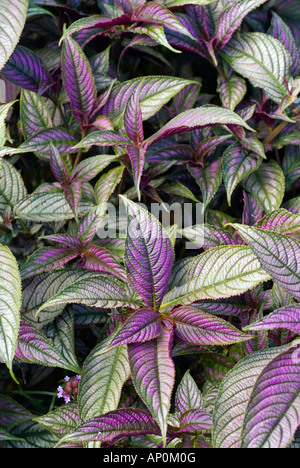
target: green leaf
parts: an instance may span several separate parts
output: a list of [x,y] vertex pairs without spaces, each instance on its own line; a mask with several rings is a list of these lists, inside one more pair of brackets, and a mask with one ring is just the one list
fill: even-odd
[[0,245],[0,355],[6,364],[12,375],[12,363],[16,349],[20,322],[21,296],[21,279],[16,259],[11,252],[8,247]]
[[[5,145],[6,139],[6,131],[5,120],[10,109],[14,102],[11,102],[11,103],[0,105],[0,148],[1,148]],[[1,94],[0,97],[1,99]],[[1,164],[1,159],[0,162]]]
[[33,420],[51,432],[57,437],[61,437],[76,429],[76,427],[80,424],[80,420],[78,412],[78,408],[77,403],[71,403],[59,407],[45,415],[33,418],[35,419]]
[[199,300],[207,299],[212,300],[231,297],[241,294],[253,288],[262,282],[268,281],[270,277],[262,268],[258,260],[249,247],[232,245],[213,248],[205,252],[194,259],[193,265],[190,270],[190,279],[186,278],[187,282],[175,288],[165,295],[161,309],[169,309],[177,305],[187,305]]
[[242,181],[243,188],[253,196],[256,201],[260,203],[266,213],[272,211],[277,210],[281,205],[284,197],[285,189],[285,178],[281,168],[273,159],[259,166],[259,169]]
[[16,170],[14,166],[5,160],[2,161],[2,166],[0,170],[0,214],[4,214],[8,207],[13,208],[20,201],[27,196],[27,191],[20,173]]
[[193,81],[180,78],[165,76],[148,76],[146,77],[138,78],[119,84],[114,87],[106,104],[103,110],[106,115],[114,122],[114,125],[122,125],[122,118],[129,98],[138,87],[140,91],[140,103],[143,120],[146,120],[155,115],[162,107],[165,104],[186,86],[194,82]]
[[37,313],[47,308],[63,304],[76,303],[98,308],[134,307],[139,305],[138,301],[130,297],[129,293],[126,289],[125,285],[120,281],[112,276],[105,274],[81,271],[77,273],[77,277],[72,283],[65,287],[63,287],[52,297],[45,302],[39,309]]
[[223,53],[224,57],[237,73],[248,79],[254,86],[262,88],[268,97],[279,104],[281,103],[282,99],[288,95],[285,79],[289,80],[292,61],[291,56],[285,47],[276,39],[266,34],[256,32],[254,33],[245,33],[236,35],[228,44]]
[[79,386],[78,401],[81,419],[86,420],[117,409],[121,395],[122,388],[125,382],[130,377],[130,371],[126,346],[119,346],[113,349],[107,349],[114,336],[113,334],[106,340],[95,347],[84,363],[82,375]]
[[239,182],[257,170],[262,163],[262,159],[257,157],[254,153],[251,153],[245,150],[238,144],[234,144],[227,148],[223,155],[222,161],[223,167],[223,176],[227,194],[227,198],[229,206],[231,206],[231,197],[233,193]]
[[0,71],[1,71],[18,43],[25,24],[28,6],[28,0],[16,0],[12,2],[11,0],[1,0],[0,11]]
[[272,232],[238,224],[231,225],[236,229],[244,240],[250,247],[260,262],[264,269],[278,285],[282,287],[296,299],[300,300],[300,242],[290,237]]

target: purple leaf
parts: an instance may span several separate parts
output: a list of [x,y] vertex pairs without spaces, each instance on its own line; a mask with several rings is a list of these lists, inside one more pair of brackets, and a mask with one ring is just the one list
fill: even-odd
[[145,77],[137,78],[117,85],[113,88],[108,100],[103,109],[103,114],[108,116],[115,125],[122,125],[124,112],[130,98],[138,87],[140,90],[140,104],[143,120],[146,120],[153,116],[161,109],[163,105],[168,103],[180,90],[191,83],[191,81],[169,76],[147,76]]
[[150,340],[157,338],[161,334],[162,330],[162,326],[160,320],[160,318],[158,314],[149,309],[140,309],[130,316],[120,331],[116,334],[111,343],[109,347],[115,347],[121,345],[132,343],[143,343]]
[[194,178],[201,189],[203,201],[203,213],[207,207],[216,193],[222,181],[222,160],[218,159],[210,164],[207,168],[202,168],[199,166],[188,165],[188,170]]
[[47,154],[51,149],[51,142],[60,153],[73,153],[77,150],[72,148],[76,142],[75,138],[63,128],[50,128],[40,132],[23,143],[18,149],[18,151],[23,152],[37,152],[42,151],[45,157],[50,158]]
[[111,274],[124,281],[126,281],[126,273],[113,255],[106,249],[102,247],[95,245],[90,245],[82,251],[81,256],[82,261],[81,264],[82,268],[89,270],[94,271],[102,272]]
[[262,159],[257,157],[254,153],[250,153],[245,150],[238,144],[232,144],[223,154],[222,162],[223,170],[223,176],[227,194],[227,200],[230,207],[231,205],[231,198],[233,193],[239,182],[257,170],[262,163]]
[[292,57],[292,65],[291,72],[294,77],[296,77],[299,70],[299,55],[295,41],[295,40],[291,31],[287,24],[283,21],[281,17],[274,12],[272,12],[273,17],[271,26],[268,31],[268,34],[270,34],[281,42],[286,48],[290,53]]
[[135,187],[138,197],[139,201],[141,196],[140,189],[140,184],[145,162],[145,156],[146,150],[141,146],[131,146],[131,145],[126,147],[126,150],[130,160],[133,172],[133,176]]
[[[214,415],[214,425],[213,438],[214,448],[241,448],[242,438],[242,433],[246,410],[256,382],[260,375],[264,375],[264,369],[277,357],[289,349],[293,345],[289,345],[284,347],[278,347],[256,352],[251,354],[240,360],[232,370],[226,375],[221,384],[215,406]],[[280,386],[276,386],[280,391]]]
[[198,128],[202,128],[207,126],[224,125],[232,124],[244,127],[251,131],[252,129],[236,114],[232,111],[222,108],[214,106],[208,107],[203,106],[195,109],[189,110],[180,114],[173,119],[145,141],[146,145],[150,145],[157,141],[167,138],[174,135],[187,132]]
[[174,30],[179,33],[186,35],[192,39],[195,39],[190,33],[170,11],[159,3],[154,1],[150,1],[136,9],[131,19],[134,22],[139,22],[141,21],[150,24],[165,26],[169,29]]
[[21,322],[19,333],[19,340],[15,356],[16,359],[33,364],[38,364],[46,366],[68,369],[76,373],[80,372],[80,368],[69,363],[52,344],[52,341],[45,336],[41,331],[36,329],[33,325],[28,324],[24,322]]
[[78,236],[81,242],[85,245],[89,244],[92,240],[96,234],[99,227],[100,221],[101,223],[101,218],[100,213],[98,208],[90,210],[80,222],[79,230],[78,232]]
[[244,334],[233,326],[224,320],[209,314],[193,307],[179,307],[171,312],[170,316],[173,320],[176,326],[175,331],[176,336],[183,341],[190,344],[204,346],[221,345],[225,345],[243,341],[250,339],[249,335]]
[[129,282],[136,290],[144,300],[148,307],[158,311],[168,284],[174,259],[174,253],[169,239],[162,226],[156,218],[148,212],[134,203],[123,197],[121,197],[127,209],[128,217],[128,228],[125,257],[126,267]]
[[97,94],[94,79],[89,62],[79,45],[71,38],[67,37],[64,42],[62,53],[62,75],[64,86],[70,100],[71,107],[74,115],[81,125],[89,123],[89,118],[93,110]]
[[180,418],[180,428],[178,432],[181,433],[188,432],[203,431],[212,429],[213,420],[212,415],[202,410],[198,409],[191,409],[182,414]]
[[56,179],[59,183],[64,183],[69,181],[70,177],[70,171],[71,173],[70,167],[67,166],[67,160],[63,158],[63,157],[59,152],[54,146],[51,142],[50,145],[50,149],[51,147],[50,156],[50,165],[53,173]]
[[113,444],[119,439],[132,436],[150,434],[160,434],[159,428],[148,411],[142,409],[128,408],[126,409],[119,409],[89,420],[80,425],[74,432],[67,435],[60,440],[59,444],[67,444],[79,442],[98,441]]
[[292,442],[295,433],[300,424],[300,412],[299,408],[300,390],[299,355],[300,351],[299,348],[289,350],[278,356],[265,367],[264,371],[259,377],[252,392],[245,415],[244,426],[242,437],[242,448],[285,448]]
[[262,319],[249,325],[243,328],[247,331],[266,330],[271,330],[284,329],[289,330],[295,334],[300,335],[300,305],[289,305],[273,312],[266,316]]
[[226,8],[219,18],[217,23],[216,30],[216,38],[219,46],[219,50],[223,49],[231,38],[234,33],[239,27],[244,19],[248,14],[250,12],[264,3],[268,0],[241,0],[235,3],[227,9]]
[[162,333],[158,338],[142,343],[134,343],[128,345],[128,352],[132,376],[137,392],[150,411],[160,427],[164,442],[166,440],[167,426],[167,418],[169,413],[175,375],[175,369],[173,361],[170,355],[173,339],[173,329],[169,330],[162,327]]
[[0,394],[0,427],[5,428],[10,428],[32,419],[32,414],[26,409],[21,405],[8,396]]
[[17,47],[7,63],[1,72],[7,80],[22,88],[42,94],[47,94],[52,96],[51,87],[52,83],[47,71],[39,57],[29,49],[22,46],[17,46]]
[[21,268],[20,272],[23,280],[25,279],[43,272],[50,271],[54,269],[62,268],[65,265],[70,261],[78,256],[78,254],[75,249],[69,248],[55,248],[49,247],[36,250]]
[[140,87],[138,87],[132,95],[129,100],[124,113],[124,127],[128,137],[134,144],[135,146],[139,146],[144,140],[143,123],[141,110],[140,103]]

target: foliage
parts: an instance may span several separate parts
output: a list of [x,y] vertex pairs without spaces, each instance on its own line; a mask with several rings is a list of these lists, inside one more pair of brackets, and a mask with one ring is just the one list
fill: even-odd
[[[28,0],[0,1],[0,89],[7,93],[0,106],[0,442],[2,448],[104,447],[283,448],[290,446],[300,425],[300,126],[299,92],[300,5],[294,0]],[[167,225],[151,211],[155,202],[169,216],[175,206],[191,208],[192,220],[182,227],[170,216]],[[199,205],[203,222],[197,219]]]

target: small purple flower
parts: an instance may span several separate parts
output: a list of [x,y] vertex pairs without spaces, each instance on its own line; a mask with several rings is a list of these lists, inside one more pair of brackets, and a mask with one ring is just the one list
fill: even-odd
[[57,389],[58,392],[57,397],[59,398],[63,398],[63,394],[64,390],[62,387],[63,386],[59,386]]
[[70,381],[70,377],[69,376],[65,376],[64,379],[67,383],[68,382]]

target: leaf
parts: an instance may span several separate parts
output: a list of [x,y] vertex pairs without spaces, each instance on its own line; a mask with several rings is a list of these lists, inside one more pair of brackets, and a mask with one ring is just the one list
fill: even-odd
[[76,403],[72,403],[67,405],[63,405],[59,407],[45,415],[34,418],[34,422],[35,421],[46,429],[50,431],[58,437],[61,437],[76,429],[76,427],[81,423],[78,413],[78,408]]
[[64,359],[75,369],[81,370],[80,369],[75,353],[75,347],[74,324],[73,311],[71,307],[67,307],[62,314],[55,318],[55,320],[46,327],[45,332],[48,338],[52,340],[52,343],[56,348]]
[[129,99],[138,87],[140,91],[140,104],[143,120],[146,120],[155,115],[162,107],[165,104],[186,86],[192,83],[192,81],[179,78],[175,78],[167,76],[146,76],[148,77],[137,78],[117,85],[113,88],[109,98],[102,111],[106,115],[114,122],[114,125],[122,125],[122,121],[124,112]]
[[254,33],[244,33],[238,37],[233,38],[228,44],[223,54],[224,57],[237,73],[248,79],[252,85],[263,89],[268,97],[279,104],[283,98],[287,96],[288,92],[284,79],[289,79],[292,62],[291,55],[279,41],[271,36],[261,33],[256,32]]
[[253,288],[262,282],[268,281],[270,277],[262,268],[256,257],[249,247],[229,245],[214,248],[205,252],[194,259],[193,269],[189,273],[190,277],[186,277],[186,282],[167,293],[164,298],[161,309],[168,309],[178,305],[187,305],[199,300],[207,299],[212,300],[236,296]]
[[184,375],[180,383],[177,388],[175,399],[176,409],[177,413],[182,414],[186,411],[195,409],[202,410],[204,406],[203,401],[202,395],[189,371],[187,371]]
[[203,201],[203,208],[202,212],[204,212],[216,193],[222,181],[222,166],[221,159],[218,159],[205,168],[201,168],[200,166],[196,166],[188,165],[188,170],[194,178],[201,189]]
[[[230,207],[231,205],[231,198],[233,193],[235,189],[239,183],[241,181],[254,172],[258,170],[262,162],[262,159],[257,157],[254,153],[250,153],[242,148],[239,144],[233,144],[224,151],[222,160],[223,170],[223,176],[227,194],[227,200]],[[260,171],[258,171],[256,175],[260,176]],[[251,190],[251,193],[254,193],[254,190]]]
[[109,131],[96,131],[91,133],[75,146],[74,145],[74,149],[86,149],[95,145],[102,146],[121,146],[123,147],[130,144],[130,140],[126,137],[115,132]]
[[17,261],[8,247],[0,245],[0,322],[0,355],[6,364],[12,376],[12,363],[16,349],[17,343],[20,320],[21,298],[21,281]]
[[173,360],[170,356],[170,351],[173,339],[173,330],[168,330],[163,327],[162,333],[158,338],[144,343],[133,343],[128,345],[128,352],[132,378],[137,392],[150,411],[160,427],[162,436],[164,441],[166,440],[167,426],[167,419],[170,408],[170,402],[174,385],[175,371]]
[[219,77],[218,84],[218,91],[220,95],[220,98],[224,107],[234,111],[238,104],[242,101],[245,96],[247,92],[247,86],[246,81],[242,78],[238,76],[233,76],[226,79],[222,78],[224,77]]
[[119,166],[109,171],[101,177],[98,181],[95,186],[95,196],[97,204],[104,209],[105,204],[106,204],[120,182],[124,173],[124,166]]
[[208,126],[233,124],[241,126],[251,130],[244,120],[237,115],[233,111],[215,106],[208,107],[204,106],[198,108],[189,110],[180,114],[165,125],[161,129],[146,140],[145,141],[146,145],[150,145],[157,141],[164,139],[177,134],[186,132]]
[[78,254],[76,250],[68,248],[57,248],[49,247],[47,248],[43,248],[35,251],[26,262],[22,265],[20,270],[21,276],[23,280],[37,274],[52,270],[61,268],[67,263],[78,256]]
[[190,344],[202,346],[222,345],[226,345],[251,339],[249,335],[244,334],[224,320],[192,307],[178,307],[169,315],[175,321],[175,334],[180,340]]
[[215,448],[241,448],[242,438],[243,423],[248,403],[258,378],[264,373],[264,369],[278,356],[293,345],[286,346],[267,349],[253,353],[240,360],[232,370],[228,372],[221,384],[215,406],[214,417],[213,443]]
[[88,272],[81,272],[77,274],[77,278],[73,279],[72,283],[65,287],[62,287],[54,296],[49,299],[41,306],[37,312],[38,313],[47,308],[64,304],[74,303],[87,305],[91,307],[101,308],[106,308],[129,307],[138,305],[138,301],[131,298],[127,292],[123,283],[110,275]]
[[34,136],[38,133],[49,128],[54,127],[50,112],[43,98],[36,93],[28,90],[22,89],[21,92],[20,107],[20,111],[22,127],[25,138],[28,139]]
[[293,441],[294,435],[300,423],[299,403],[300,399],[299,356],[299,347],[296,349],[291,349],[274,358],[265,368],[258,378],[254,387],[246,410],[242,436],[242,448],[285,448]]
[[114,349],[106,349],[112,340],[113,335],[95,347],[84,363],[82,375],[79,386],[78,400],[80,417],[84,420],[90,419],[117,409],[118,407],[122,389],[125,382],[129,377],[130,373],[127,351],[126,346],[120,346]]
[[58,441],[57,437],[52,434],[47,430],[43,427],[37,423],[33,421],[27,421],[12,429],[11,433],[16,439],[5,443],[5,448],[53,448],[54,444]]
[[70,176],[71,168],[67,161],[67,159],[62,156],[52,143],[50,143],[50,149],[51,147],[50,156],[50,163],[51,169],[56,180],[61,184],[65,185],[65,184],[70,182]]
[[194,433],[196,431],[203,431],[212,429],[213,420],[212,415],[208,413],[203,410],[195,409],[191,409],[182,414],[180,420],[180,426],[179,433],[188,432]]
[[280,209],[269,213],[265,216],[258,222],[256,227],[267,231],[271,231],[276,232],[279,234],[287,235],[295,238],[300,241],[300,214],[294,214],[284,209]]
[[27,191],[22,178],[19,172],[15,168],[15,167],[5,160],[3,160],[0,171],[0,213],[4,214],[8,207],[12,208],[27,195]]
[[18,360],[32,364],[38,364],[51,367],[58,367],[76,372],[80,372],[78,365],[74,365],[64,358],[52,343],[52,341],[45,336],[41,331],[37,330],[34,326],[22,321],[20,325],[19,336],[15,357]]
[[283,20],[279,15],[272,11],[272,16],[273,14],[271,26],[268,31],[268,34],[270,34],[277,39],[284,45],[291,55],[292,59],[292,64],[291,73],[295,78],[299,70],[299,55],[296,43],[292,33],[289,27]]
[[139,309],[132,315],[128,319],[121,329],[121,330],[116,333],[111,342],[110,347],[114,347],[126,344],[133,343],[143,343],[150,340],[157,338],[161,334],[162,330],[162,326],[158,314],[154,312],[150,309]]
[[[65,269],[63,270],[55,270],[49,273],[44,273],[23,281],[23,294],[22,317],[28,322],[37,325],[36,319],[36,315],[41,306],[62,290],[77,281],[81,274],[86,275],[91,274],[87,272],[79,272],[76,270]],[[48,323],[53,321],[57,315],[61,314],[66,304],[59,304],[48,309],[44,309],[39,315],[39,325],[43,326]]]
[[300,243],[294,239],[283,235],[248,226],[243,226],[239,224],[234,224],[233,226],[244,240],[251,248],[265,270],[279,286],[281,286],[296,299],[300,299]]
[[300,177],[300,147],[294,146],[288,146],[285,151],[285,154],[282,163],[282,169],[284,173],[285,177],[286,187],[286,191],[288,191],[292,188],[292,184]]
[[196,4],[194,5],[207,5],[211,3],[213,3],[217,0],[165,0],[165,6],[168,8],[182,7],[183,6]]
[[22,46],[17,46],[10,58],[1,72],[7,80],[22,88],[42,94],[52,95],[51,87],[52,83],[51,79],[41,59],[33,52],[29,49]]
[[93,271],[108,273],[115,276],[121,280],[126,281],[126,274],[125,272],[115,257],[106,248],[95,245],[90,245],[81,251],[82,268]]
[[235,31],[239,28],[242,23],[243,19],[253,10],[264,4],[267,0],[242,0],[238,1],[234,1],[233,5],[229,4],[229,7],[225,9],[219,17],[217,23],[215,36],[217,40],[219,50],[225,47],[231,38]]
[[129,139],[133,142],[135,146],[139,146],[143,142],[144,138],[143,124],[142,115],[140,104],[140,99],[141,95],[139,86],[133,93],[129,99],[124,113],[124,127],[127,135]]
[[0,427],[9,430],[13,427],[32,419],[32,413],[14,400],[8,396],[0,394]]
[[79,179],[83,182],[88,182],[98,175],[101,172],[110,164],[118,160],[119,156],[115,154],[102,154],[98,156],[93,156],[82,161],[73,170],[71,175],[72,179]]
[[290,305],[281,308],[269,314],[262,319],[248,325],[243,329],[248,331],[267,330],[271,330],[284,329],[289,330],[295,334],[300,335],[300,305],[294,304],[296,305]]
[[151,1],[143,5],[142,5],[135,10],[132,17],[132,21],[137,22],[141,21],[147,23],[159,25],[168,27],[168,29],[174,30],[181,34],[186,35],[192,39],[195,39],[176,17],[172,12],[159,3],[154,1]]
[[281,206],[285,191],[285,179],[281,168],[273,159],[265,163],[262,163],[259,169],[242,181],[242,185],[246,191],[250,193],[255,199],[255,200],[261,204],[265,212],[268,212],[276,210]]
[[58,191],[34,193],[31,195],[26,197],[16,205],[15,210],[16,217],[24,220],[42,222],[56,222],[60,220],[72,219],[74,215],[62,192]]
[[1,26],[0,31],[0,70],[1,70],[13,52],[20,38],[26,20],[28,5],[28,0],[17,0],[13,3],[9,0],[2,0],[0,10],[0,22]]
[[121,438],[138,435],[153,434],[159,434],[159,429],[148,411],[142,409],[128,408],[126,409],[119,409],[89,420],[78,426],[78,428],[74,432],[67,435],[59,441],[59,444],[67,444],[79,442],[86,442],[94,440],[101,442],[106,442],[112,444]]
[[210,249],[222,245],[235,245],[236,241],[231,234],[230,231],[220,228],[216,228],[208,224],[203,224],[185,228],[182,231],[183,236],[190,240],[197,248],[201,248]]
[[97,95],[94,78],[92,72],[89,62],[83,51],[76,41],[69,37],[67,37],[64,41],[62,52],[62,75],[64,86],[70,100],[70,104],[74,115],[80,124],[89,123],[89,118],[94,108]]
[[[5,121],[10,110],[14,102],[11,102],[11,103],[0,105],[0,149],[4,146],[7,138],[6,137],[6,128]],[[1,159],[0,161],[0,169],[1,167]]]
[[158,311],[166,289],[171,272],[174,259],[174,253],[169,239],[162,226],[156,218],[144,209],[122,196],[123,201],[127,210],[128,220],[128,227],[126,243],[125,261],[128,280],[132,287],[134,287],[149,307],[154,309],[154,311]]
[[145,38],[143,37],[148,36],[149,36],[149,38],[161,45],[162,45],[170,50],[175,53],[181,53],[181,51],[179,51],[171,46],[168,41],[165,34],[164,28],[163,26],[155,25],[146,25],[144,26],[137,27],[131,29],[131,33],[132,32],[139,35],[137,37]]

